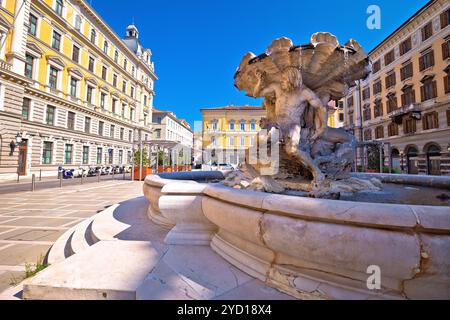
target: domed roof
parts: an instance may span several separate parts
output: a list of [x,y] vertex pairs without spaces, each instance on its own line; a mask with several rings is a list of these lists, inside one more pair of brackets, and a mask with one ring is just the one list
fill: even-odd
[[134,30],[138,32],[138,31],[137,27],[133,24],[131,24],[125,29],[128,31]]

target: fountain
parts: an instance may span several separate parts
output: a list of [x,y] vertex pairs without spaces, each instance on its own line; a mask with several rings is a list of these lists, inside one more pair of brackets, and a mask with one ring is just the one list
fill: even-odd
[[[307,191],[311,197],[324,198],[339,198],[341,192],[353,192],[365,190],[379,190],[381,185],[380,181],[359,179],[350,176],[356,149],[356,141],[353,135],[344,130],[328,127],[328,103],[332,100],[338,100],[345,97],[350,86],[355,85],[355,81],[367,77],[371,70],[371,64],[365,52],[357,42],[351,39],[342,47],[336,37],[329,33],[320,32],[312,35],[309,45],[294,46],[291,40],[284,37],[273,41],[265,53],[256,56],[251,52],[245,55],[235,75],[235,86],[239,89],[245,91],[248,96],[266,98],[263,105],[267,111],[267,118],[263,127],[268,133],[266,138],[261,140],[270,144],[279,143],[281,148],[278,170],[271,175],[263,175],[258,167],[258,163],[247,163],[241,166],[240,170],[227,176],[226,185],[268,192],[282,193],[285,189]],[[279,142],[272,139],[274,130],[278,132]]]
[[[370,62],[358,43],[352,39],[342,47],[330,33],[315,33],[309,45],[295,46],[286,37],[275,40],[263,55],[246,54],[235,76],[236,86],[252,97],[264,97],[268,115],[264,125],[267,131],[259,145],[270,146],[271,154],[280,154],[269,168],[256,156],[248,152],[247,163],[235,172],[211,172],[169,173],[147,176],[143,188],[145,198],[133,199],[111,207],[68,231],[52,246],[47,259],[52,266],[23,284],[23,298],[28,299],[287,299],[450,299],[450,203],[446,195],[450,189],[450,177],[437,177],[379,174],[351,174],[355,143],[354,137],[343,130],[330,128],[326,126],[328,100],[342,98],[354,81],[365,77],[370,71]],[[421,199],[424,195],[439,195],[438,203]],[[396,195],[416,198],[397,200]],[[353,192],[359,197],[349,197]]]

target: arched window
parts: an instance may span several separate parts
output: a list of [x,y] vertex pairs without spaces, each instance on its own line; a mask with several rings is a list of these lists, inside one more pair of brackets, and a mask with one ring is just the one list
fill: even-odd
[[427,164],[427,174],[429,175],[433,175],[437,176],[441,175],[441,149],[438,145],[433,143],[428,146],[426,150]]
[[75,29],[79,31],[81,30],[82,20],[81,16],[77,14],[75,20]]
[[91,39],[90,37],[91,42],[95,44],[96,42],[97,34],[94,28],[93,30],[92,28],[91,33]]
[[418,164],[418,160],[416,159],[418,156],[418,150],[415,146],[411,146],[407,148],[406,153],[408,174],[417,174],[419,173]]

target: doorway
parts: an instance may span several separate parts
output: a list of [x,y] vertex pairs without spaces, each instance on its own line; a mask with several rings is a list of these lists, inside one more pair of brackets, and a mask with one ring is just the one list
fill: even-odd
[[18,170],[18,175],[21,176],[26,176],[27,174],[27,164],[28,146],[28,142],[27,140],[23,140],[19,145],[19,151]]

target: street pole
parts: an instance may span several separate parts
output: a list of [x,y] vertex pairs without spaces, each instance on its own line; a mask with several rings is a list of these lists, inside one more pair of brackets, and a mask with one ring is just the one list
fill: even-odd
[[36,188],[36,177],[34,173],[32,176],[32,190],[30,191],[34,192]]
[[380,165],[380,173],[383,173],[384,161],[383,153],[384,149],[384,143],[382,143],[379,145],[379,149]]
[[142,181],[143,173],[143,145],[141,137],[140,138],[140,159],[139,176],[139,181]]

